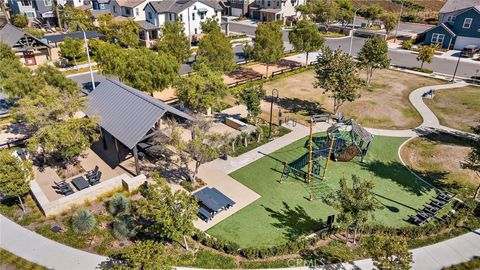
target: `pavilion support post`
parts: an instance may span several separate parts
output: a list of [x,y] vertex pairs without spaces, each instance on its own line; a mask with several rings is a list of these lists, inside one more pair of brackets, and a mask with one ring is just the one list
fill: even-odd
[[140,166],[138,157],[138,153],[137,146],[134,146],[133,151],[134,160],[135,160],[136,175],[139,175],[140,173]]
[[117,155],[118,163],[119,165],[121,162],[119,149],[118,144],[118,142],[116,138],[114,138]]
[[102,140],[102,142],[104,150],[107,150],[108,147],[107,146],[105,135],[102,127],[100,127],[100,133]]

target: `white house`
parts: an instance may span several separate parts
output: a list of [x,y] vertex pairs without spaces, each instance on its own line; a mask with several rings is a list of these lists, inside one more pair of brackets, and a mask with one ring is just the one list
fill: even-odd
[[165,21],[182,21],[184,24],[184,30],[186,35],[191,37],[200,34],[201,32],[200,24],[208,18],[214,18],[219,24],[221,20],[222,7],[220,6],[218,1],[212,0],[165,0],[161,1],[151,1],[145,8],[146,21],[158,27],[162,26]]
[[122,17],[131,18],[135,21],[145,21],[145,14],[144,9],[146,5],[151,1],[149,0],[111,0],[110,5],[110,10],[111,14],[115,17]]
[[250,6],[250,17],[262,21],[283,21],[290,17],[294,17],[300,15],[300,13],[296,11],[296,7],[300,5],[305,4],[306,0],[255,0],[254,5]]

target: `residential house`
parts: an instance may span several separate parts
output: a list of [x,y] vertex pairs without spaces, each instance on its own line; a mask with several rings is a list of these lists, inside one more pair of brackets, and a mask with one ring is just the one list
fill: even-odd
[[249,16],[249,11],[251,6],[255,4],[255,0],[227,0],[229,1],[221,2],[224,6],[225,15],[234,16],[236,17]]
[[469,45],[475,45],[480,46],[480,0],[448,0],[440,11],[439,20],[438,25],[429,29],[425,33],[425,37],[424,44],[438,44],[443,48],[460,50]]
[[286,18],[295,17],[299,15],[299,12],[296,11],[296,7],[305,3],[305,0],[255,0],[254,5],[250,7],[249,13],[251,18],[262,21],[280,21],[285,22]]
[[144,9],[146,5],[151,1],[149,0],[111,0],[109,5],[111,14],[115,17],[131,18],[136,21],[145,21],[145,14]]
[[[205,21],[208,18],[213,18],[220,24],[222,8],[218,2],[214,0],[165,0],[161,1],[154,1],[149,3],[145,8],[146,22],[157,27],[159,29],[166,21],[180,21],[184,23],[184,31],[187,36],[192,37],[201,34],[201,22]],[[158,36],[158,30],[156,34],[152,32],[148,34],[155,36]]]
[[110,0],[92,0],[91,2],[93,11],[94,10],[106,10],[110,11]]
[[27,66],[34,66],[45,63],[51,59],[51,46],[40,39],[16,27],[11,24],[5,24],[0,30],[0,41],[10,46],[14,52],[18,55],[23,63]]

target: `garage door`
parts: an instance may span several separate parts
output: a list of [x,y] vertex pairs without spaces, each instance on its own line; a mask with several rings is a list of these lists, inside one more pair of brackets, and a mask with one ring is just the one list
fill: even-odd
[[236,8],[231,8],[231,16],[235,16],[239,17],[242,16],[242,9]]
[[454,49],[458,50],[462,50],[465,46],[471,45],[475,45],[480,46],[480,38],[475,38],[458,36],[456,39],[455,46],[454,44]]

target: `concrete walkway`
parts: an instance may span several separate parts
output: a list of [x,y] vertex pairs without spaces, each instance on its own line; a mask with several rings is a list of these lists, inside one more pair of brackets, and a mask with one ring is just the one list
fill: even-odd
[[51,240],[25,228],[10,220],[2,215],[0,215],[0,247],[18,256],[30,261],[51,269],[66,270],[81,270],[94,269],[102,262],[107,260],[107,257],[101,256],[70,247]]

